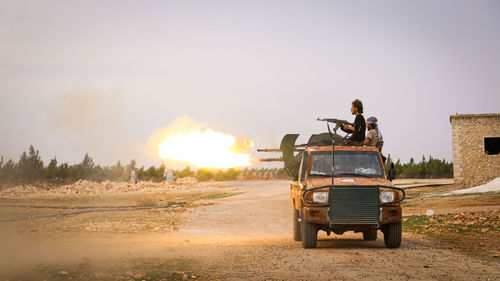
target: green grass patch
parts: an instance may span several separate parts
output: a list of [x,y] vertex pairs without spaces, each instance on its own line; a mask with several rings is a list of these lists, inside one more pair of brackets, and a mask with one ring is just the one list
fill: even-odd
[[459,233],[461,234],[474,232],[475,233],[479,232],[484,229],[489,229],[489,231],[500,231],[500,227],[491,225],[487,221],[478,225],[468,225],[464,223],[456,223],[452,218],[445,216],[435,216],[429,217],[425,215],[417,215],[413,216],[404,217],[406,221],[403,222],[403,231],[412,231],[427,232],[428,229],[435,230],[440,230],[448,232]]
[[403,228],[404,230],[408,229],[412,230],[414,228],[421,226],[423,226],[428,217],[426,216],[420,215],[414,215],[416,216],[412,216],[404,217],[408,220],[403,222]]

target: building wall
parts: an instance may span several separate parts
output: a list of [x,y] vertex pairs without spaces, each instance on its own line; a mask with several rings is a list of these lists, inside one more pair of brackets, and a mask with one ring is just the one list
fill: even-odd
[[472,115],[454,115],[450,116],[450,121],[452,128],[453,162],[455,183],[465,185],[475,185],[482,184],[500,176],[500,155],[486,155],[485,148],[484,137],[500,137],[500,114],[474,114]]

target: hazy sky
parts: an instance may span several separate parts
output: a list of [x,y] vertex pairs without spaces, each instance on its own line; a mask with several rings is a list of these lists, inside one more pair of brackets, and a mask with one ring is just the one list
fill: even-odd
[[98,164],[111,164],[119,160],[128,163],[133,157],[142,165],[156,164],[159,160],[147,157],[142,148],[154,131],[169,124],[176,118],[187,115],[215,130],[253,139],[257,147],[278,146],[284,133],[301,133],[303,142],[313,133],[324,132],[325,124],[315,121],[318,116],[354,120],[349,110],[351,101],[359,97],[365,104],[365,118],[373,115],[378,118],[385,142],[383,151],[406,162],[412,156],[418,159],[424,154],[452,161],[450,114],[500,112],[500,1],[240,1],[44,1],[0,0],[0,155],[15,159],[32,144],[40,151],[45,161],[56,155],[60,162],[79,163],[87,151]]

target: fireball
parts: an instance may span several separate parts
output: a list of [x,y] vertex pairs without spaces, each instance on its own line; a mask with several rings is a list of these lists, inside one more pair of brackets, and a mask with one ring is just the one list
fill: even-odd
[[[193,119],[181,120],[176,120],[166,131],[159,146],[158,155],[165,160],[172,160],[186,162],[198,167],[217,168],[227,168],[248,166],[252,164],[251,157],[248,151],[254,144],[250,139],[240,138],[239,139],[231,135],[223,133],[210,129],[202,129],[203,125],[196,124]],[[183,124],[186,126],[178,126]]]

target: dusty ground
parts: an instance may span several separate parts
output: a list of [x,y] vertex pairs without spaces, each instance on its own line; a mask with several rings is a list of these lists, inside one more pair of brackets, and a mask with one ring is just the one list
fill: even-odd
[[[365,242],[359,233],[328,237],[321,232],[318,249],[305,249],[291,239],[291,208],[288,201],[288,181],[274,181],[270,182],[236,182],[196,191],[184,190],[143,195],[135,194],[19,199],[0,199],[0,204],[27,204],[67,206],[105,206],[109,205],[134,206],[169,205],[162,209],[88,213],[58,217],[40,218],[11,222],[0,222],[0,280],[174,280],[191,279],[214,280],[454,280],[497,280],[500,275],[500,264],[493,251],[490,256],[473,255],[458,249],[456,244],[427,235],[426,218],[421,216],[429,206],[436,210],[437,216],[427,223],[431,228],[440,228],[444,214],[450,214],[449,220],[462,220],[465,226],[469,221],[459,217],[465,206],[471,212],[478,208],[478,219],[482,216],[479,209],[499,210],[498,196],[472,198],[468,196],[444,198],[449,203],[441,204],[441,200],[425,197],[437,188],[445,189],[451,186],[414,189],[410,192],[404,214],[409,211],[412,216],[407,217],[401,249],[385,249],[381,232],[377,241]],[[59,213],[69,210],[0,207],[1,218],[9,218],[44,213]],[[492,241],[498,241],[499,232],[497,219],[487,232],[475,231],[473,235],[488,235]],[[498,244],[485,244],[498,250]],[[491,225],[491,219],[483,223]]]

